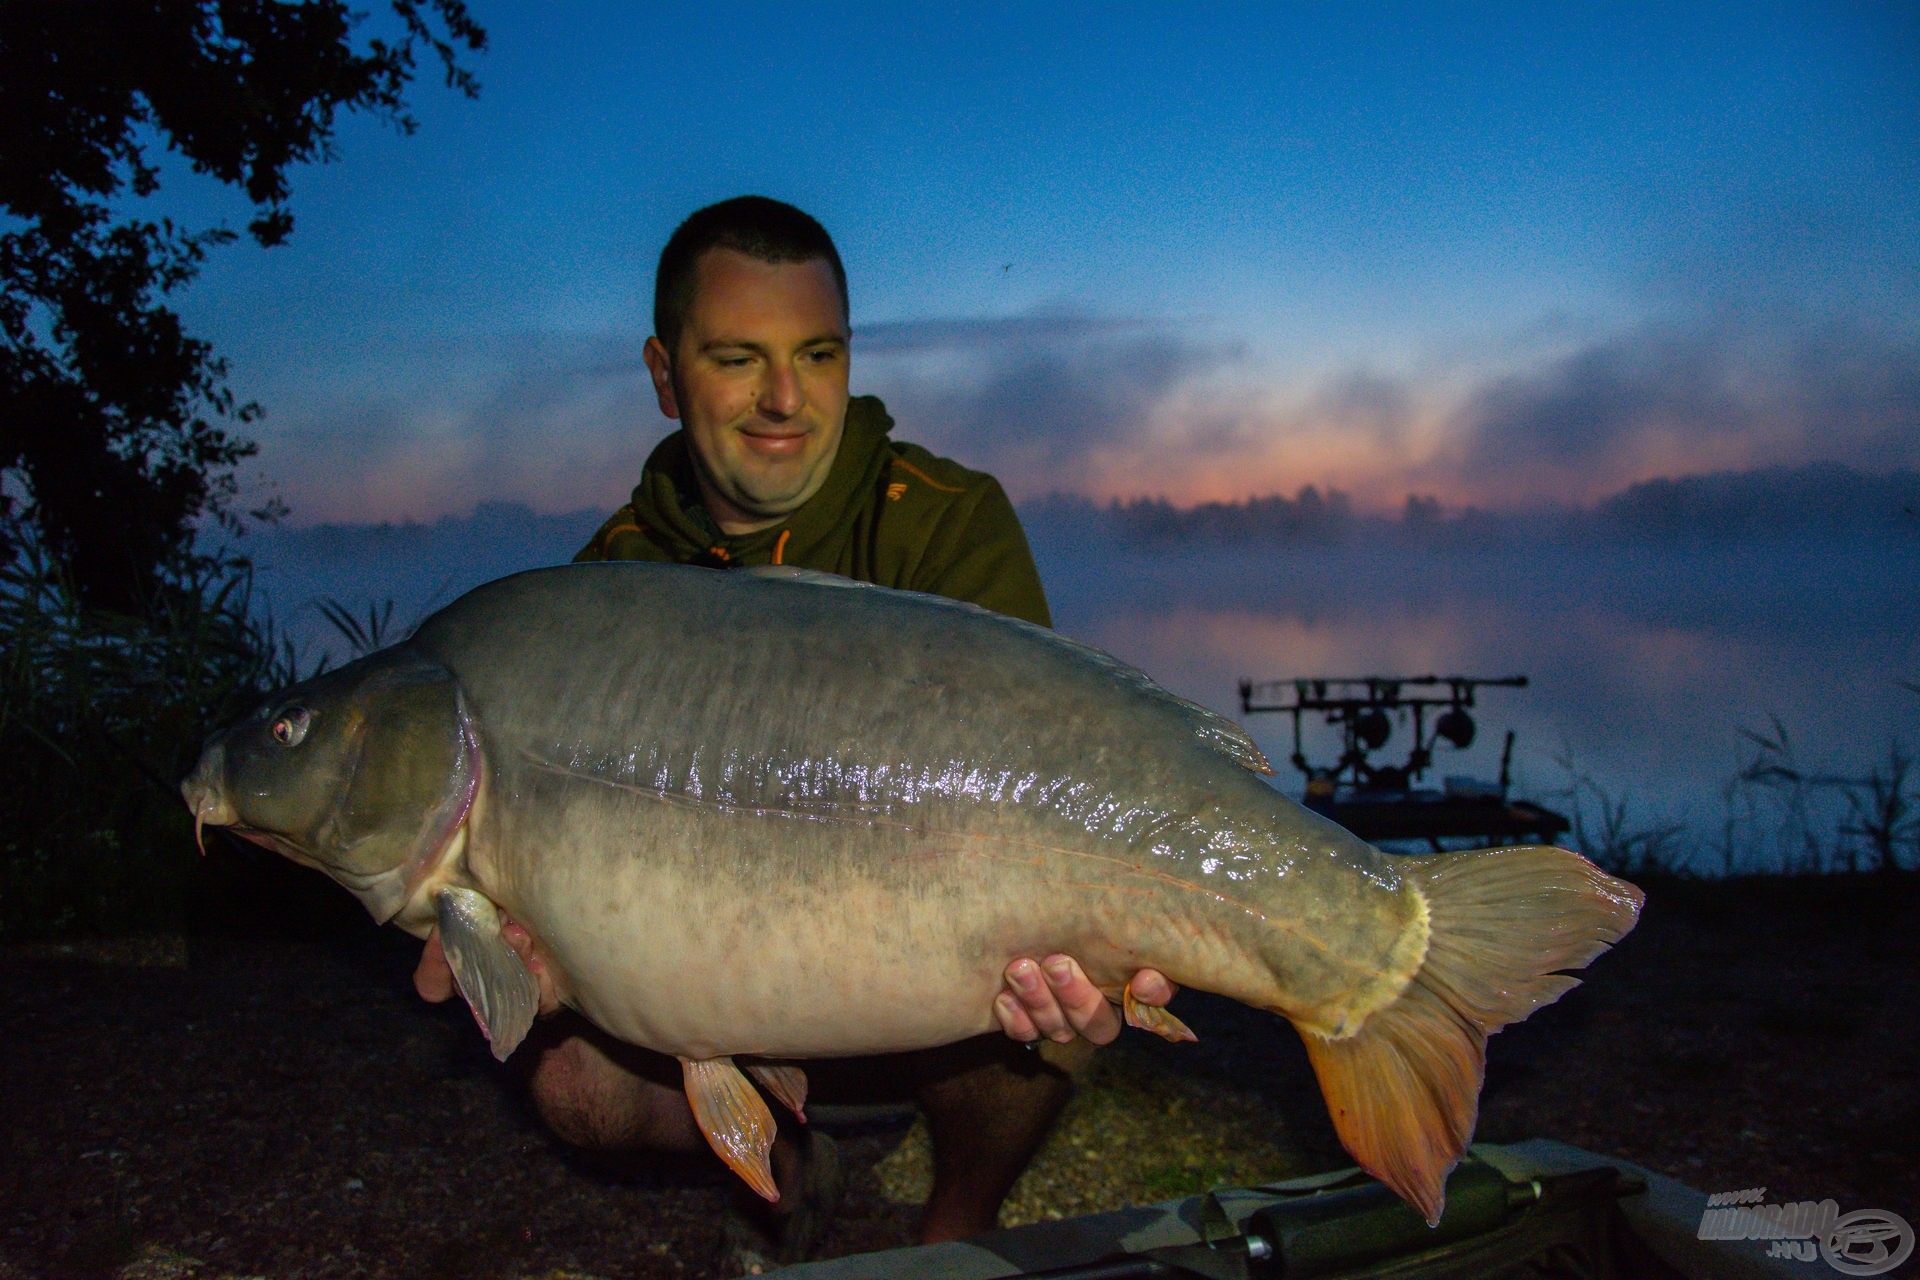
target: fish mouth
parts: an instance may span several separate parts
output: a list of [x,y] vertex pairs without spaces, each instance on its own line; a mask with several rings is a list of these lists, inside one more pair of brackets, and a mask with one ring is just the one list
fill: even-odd
[[216,744],[206,749],[193,773],[181,783],[181,795],[194,817],[194,838],[201,855],[205,857],[204,830],[205,826],[230,827],[238,821],[238,811],[224,793],[220,780],[224,762],[223,746]]
[[[278,854],[297,864],[325,874],[365,902],[368,896],[378,894],[384,884],[394,877],[394,871],[362,873],[327,862],[281,834],[236,823],[223,824],[234,835],[268,851]],[[367,909],[382,923],[386,923],[393,913],[382,914],[370,904]]]
[[279,854],[299,863],[318,869],[325,870],[325,865],[308,854],[298,846],[274,833],[237,824],[227,824],[231,833],[253,844]]

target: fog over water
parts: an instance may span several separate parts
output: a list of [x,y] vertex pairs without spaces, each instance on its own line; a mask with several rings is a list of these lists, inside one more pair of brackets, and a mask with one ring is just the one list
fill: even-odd
[[[1310,551],[1179,553],[1092,566],[1042,545],[1060,627],[1150,671],[1171,688],[1217,709],[1237,714],[1237,681],[1319,676],[1527,675],[1530,687],[1481,691],[1478,739],[1466,753],[1440,748],[1429,785],[1452,773],[1497,777],[1503,729],[1516,731],[1516,792],[1554,804],[1572,780],[1563,758],[1627,808],[1631,827],[1685,822],[1696,842],[1718,838],[1727,810],[1722,789],[1755,754],[1739,729],[1767,730],[1774,715],[1789,729],[1800,761],[1818,771],[1858,776],[1883,761],[1892,740],[1920,741],[1920,698],[1898,684],[1920,678],[1920,568],[1885,549],[1834,547],[1603,556],[1593,551],[1412,552],[1363,545]],[[1279,785],[1296,793],[1303,778],[1282,762],[1292,749],[1290,722],[1283,716],[1254,716],[1247,725],[1281,770]],[[1334,731],[1309,729],[1307,756],[1326,765],[1338,755]],[[1379,762],[1397,762],[1407,731],[1399,726]]]
[[[1895,740],[1920,750],[1920,695],[1901,685],[1920,682],[1920,477],[1827,476],[1846,492],[1829,501],[1781,503],[1782,486],[1806,483],[1804,469],[1725,503],[1728,484],[1685,501],[1691,520],[1650,519],[1647,494],[1582,513],[1385,521],[1346,515],[1305,530],[1288,504],[1265,515],[1295,522],[1279,539],[1166,526],[1165,511],[1142,514],[1054,498],[1023,510],[1059,628],[1144,669],[1174,691],[1239,718],[1237,682],[1317,676],[1528,675],[1531,687],[1482,691],[1477,742],[1466,753],[1440,748],[1430,785],[1449,773],[1496,777],[1504,730],[1516,731],[1516,792],[1554,805],[1570,783],[1565,759],[1626,810],[1630,827],[1682,822],[1699,868],[1717,868],[1728,809],[1724,788],[1755,751],[1739,730],[1766,730],[1777,715],[1809,771],[1857,777],[1884,763]],[[423,525],[289,528],[246,539],[257,566],[258,599],[313,656],[338,641],[312,602],[329,597],[361,612],[389,598],[402,627],[482,581],[523,568],[564,561],[586,540],[602,513],[539,516],[513,505],[482,505],[472,517]],[[1288,719],[1270,714],[1247,721],[1290,795],[1299,792]],[[1331,730],[1310,731],[1306,753],[1318,764],[1337,754]],[[1772,833],[1738,830],[1751,859],[1770,859]],[[1397,763],[1407,732],[1399,726],[1380,759]]]

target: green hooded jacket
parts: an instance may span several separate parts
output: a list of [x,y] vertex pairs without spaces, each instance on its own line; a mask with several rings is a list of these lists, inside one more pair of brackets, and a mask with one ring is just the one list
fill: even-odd
[[1009,499],[995,479],[888,436],[894,423],[878,398],[863,395],[849,400],[843,438],[827,478],[819,491],[782,524],[737,537],[721,536],[705,510],[683,430],[666,437],[649,456],[631,501],[605,522],[574,560],[637,560],[734,566],[782,564],[827,571],[884,586],[926,592],[971,602],[1046,626],[1051,619],[1032,555]]

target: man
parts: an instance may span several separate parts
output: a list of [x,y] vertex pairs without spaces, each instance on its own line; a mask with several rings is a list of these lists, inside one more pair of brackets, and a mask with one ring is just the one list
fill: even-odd
[[[796,208],[759,197],[743,197],[698,211],[675,232],[662,254],[656,285],[654,330],[643,351],[662,413],[683,425],[650,455],[632,501],[603,525],[577,559],[641,559],[730,567],[771,563],[826,570],[886,586],[940,593],[1047,625],[1049,618],[1037,571],[1012,507],[996,480],[888,437],[892,422],[877,399],[849,395],[850,331],[844,268],[824,228]],[[1001,1202],[1071,1092],[1068,1072],[1084,1058],[1083,1041],[1106,1043],[1120,1030],[1115,1011],[1069,957],[1016,959],[994,1010],[1009,1039],[991,1037],[878,1063],[808,1064],[817,1096],[870,1090],[877,1075],[905,1081],[926,1113],[934,1148],[934,1184],[920,1230],[924,1241],[955,1239],[993,1228]],[[531,1060],[528,1081],[536,1108],[563,1141],[593,1149],[704,1150],[673,1059],[615,1041],[570,1011],[548,1019],[518,1052]],[[787,1124],[772,1154],[782,1212],[810,1212],[828,1176],[804,1131]],[[444,1001],[454,989],[437,937],[430,938],[415,981],[423,998]],[[514,925],[507,934],[543,982],[543,1012],[554,1012],[537,943]],[[1173,993],[1163,976],[1143,970],[1133,990],[1155,1004]],[[820,1224],[790,1222],[783,1253],[800,1251]],[[1047,1054],[1022,1052],[1045,1039]]]

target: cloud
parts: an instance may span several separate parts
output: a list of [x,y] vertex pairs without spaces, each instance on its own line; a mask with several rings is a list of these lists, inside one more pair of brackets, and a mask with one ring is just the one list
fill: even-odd
[[1920,343],[1865,327],[1784,314],[1646,324],[1481,383],[1462,396],[1447,433],[1452,442],[1422,469],[1429,476],[1481,494],[1524,491],[1589,500],[1602,491],[1652,476],[1829,460],[1875,469],[1920,462]]
[[1316,387],[1301,413],[1322,422],[1330,422],[1369,437],[1386,447],[1405,446],[1420,415],[1421,395],[1407,378],[1388,375],[1373,370],[1353,369],[1330,378]]
[[1091,459],[1156,447],[1171,404],[1195,383],[1243,360],[1245,348],[1168,320],[1136,317],[1101,317],[1069,311],[1039,311],[1019,316],[989,319],[934,319],[897,324],[887,330],[876,354],[864,330],[856,338],[855,387],[880,393],[901,425],[898,434],[1001,474],[1016,491],[1032,491],[1039,476],[1060,488],[1084,485]]
[[[863,328],[855,339],[854,390],[883,395],[904,437],[997,475],[1017,499],[1066,490],[1097,498],[1163,496],[1181,504],[1296,493],[1307,484],[1349,493],[1360,511],[1397,511],[1409,493],[1434,494],[1447,506],[1585,503],[1651,478],[1832,460],[1870,471],[1920,466],[1920,340],[1898,330],[1779,303],[1727,309],[1717,302],[1614,329],[1536,329],[1523,346],[1492,347],[1479,365],[1458,349],[1415,369],[1355,364],[1311,376],[1277,375],[1217,325],[1049,308],[1007,317],[906,319]],[[443,341],[336,362],[320,379],[256,392],[271,408],[254,474],[275,479],[299,521],[431,518],[491,500],[521,501],[543,512],[618,506],[667,422],[658,415],[633,333],[545,333]]]
[[336,371],[323,389],[284,387],[265,397],[273,410],[260,432],[262,456],[251,470],[257,481],[270,482],[289,501],[295,522],[427,519],[471,510],[480,501],[505,498],[548,512],[616,507],[637,478],[645,454],[670,425],[659,416],[643,367],[633,355],[641,339],[619,334],[524,334],[433,345],[433,351],[395,350]]
[[1009,468],[1008,486],[1026,497],[1061,488],[1100,498],[1162,495],[1187,503],[1295,493],[1307,483],[1350,493],[1363,510],[1396,510],[1409,493],[1433,494],[1449,505],[1582,504],[1649,478],[1833,461],[1870,471],[1920,466],[1920,341],[1892,329],[1782,305],[1736,312],[1702,309],[1600,332],[1541,332],[1527,348],[1508,348],[1478,368],[1464,358],[1412,370],[1353,366],[1306,380],[1266,380],[1257,364],[1223,341],[1203,346],[1172,333],[1114,332],[1057,343],[1036,354],[998,348],[984,356],[971,384],[945,369],[939,386],[907,385],[906,435],[932,420],[962,459]]

